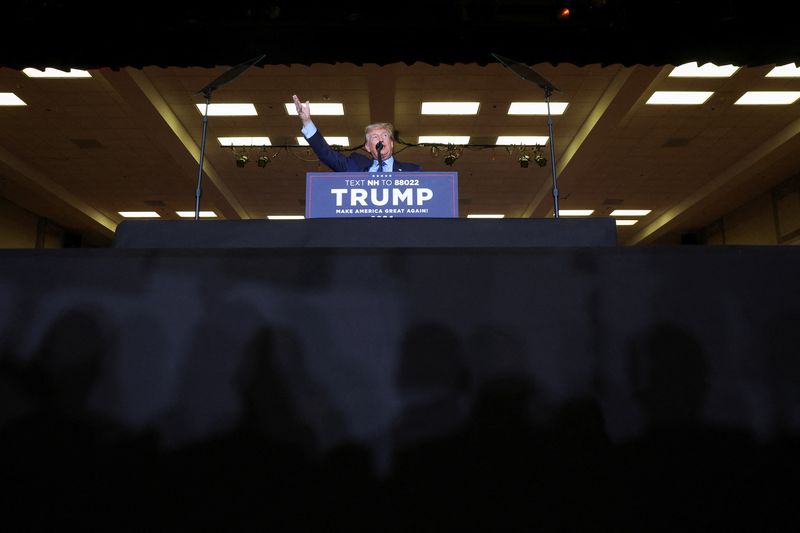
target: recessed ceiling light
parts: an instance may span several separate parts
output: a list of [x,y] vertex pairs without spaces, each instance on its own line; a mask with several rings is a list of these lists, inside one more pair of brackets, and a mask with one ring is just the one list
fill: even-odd
[[154,211],[121,211],[117,213],[126,218],[160,218],[160,215]]
[[468,217],[466,218],[482,219],[501,219],[505,217],[505,215],[503,214],[470,214],[466,216]]
[[22,72],[31,78],[91,78],[91,74],[87,70],[71,69],[68,72],[53,68],[46,68],[43,70],[32,68],[25,68]]
[[13,93],[9,92],[0,92],[0,106],[26,106],[27,104]]
[[[332,146],[336,145],[346,147],[350,147],[349,141],[349,137],[334,136],[332,137],[325,136],[324,138],[327,143]],[[298,144],[302,146],[308,146],[308,142],[305,138],[301,136],[302,137],[296,137]]]
[[469,144],[470,136],[422,136],[418,137],[418,144],[443,144],[464,145]]
[[479,102],[422,102],[421,111],[421,115],[475,115],[478,113],[480,104]]
[[765,77],[800,77],[800,68],[795,63],[792,63],[780,66],[776,66],[767,73]]
[[589,216],[594,213],[594,210],[586,209],[559,209],[559,215],[569,217],[576,216],[574,217]]
[[[310,112],[312,116],[327,115],[344,115],[343,103],[318,103],[310,102]],[[297,115],[296,105],[293,103],[284,103],[287,113],[290,115]]]
[[651,96],[646,103],[652,105],[699,105],[705,103],[713,93],[709,91],[656,91]]
[[645,216],[649,214],[652,210],[646,210],[624,209],[616,209],[610,213],[610,216]]
[[504,146],[513,145],[518,145],[533,146],[537,145],[544,146],[549,140],[548,136],[499,136],[496,141],[496,145]]
[[712,63],[706,63],[699,67],[697,62],[691,62],[676,67],[670,72],[669,77],[693,78],[722,78],[731,77],[740,67],[732,65],[725,65],[719,66]]
[[[509,115],[547,115],[547,102],[512,102],[507,113]],[[550,102],[550,115],[562,115],[565,111],[568,105],[566,102]]]
[[748,91],[733,104],[738,105],[786,105],[794,103],[800,96],[800,91]]
[[306,218],[302,215],[269,215],[266,217],[270,220],[299,220],[304,219]]
[[[212,211],[198,211],[199,218],[216,218],[217,214]],[[182,218],[194,218],[196,212],[192,211],[176,211],[177,215]]]
[[271,146],[271,141],[269,137],[218,137],[219,144],[224,147],[243,146]]
[[[250,103],[221,103],[217,104],[209,104],[208,109],[208,116],[256,116],[257,114],[254,104]],[[197,103],[196,105],[201,115],[205,113],[206,103]]]
[[616,219],[615,221],[617,226],[630,226],[635,224],[639,221],[638,220],[626,219]]

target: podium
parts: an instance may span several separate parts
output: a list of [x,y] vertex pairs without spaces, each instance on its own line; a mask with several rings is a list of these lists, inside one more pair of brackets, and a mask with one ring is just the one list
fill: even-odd
[[458,172],[308,172],[306,179],[306,218],[458,218]]

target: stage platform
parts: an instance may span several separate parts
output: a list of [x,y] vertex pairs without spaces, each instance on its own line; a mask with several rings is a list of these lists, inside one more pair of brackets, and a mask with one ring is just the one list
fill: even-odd
[[313,248],[319,247],[338,248],[369,247],[380,248],[467,248],[594,246],[612,246],[616,244],[616,225],[612,218],[595,217],[582,219],[398,219],[376,218],[288,220],[196,221],[157,221],[125,220],[118,226],[113,245],[119,248]]

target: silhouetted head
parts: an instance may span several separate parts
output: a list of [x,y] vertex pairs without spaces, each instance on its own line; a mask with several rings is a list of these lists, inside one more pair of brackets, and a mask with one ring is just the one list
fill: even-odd
[[457,336],[448,328],[440,324],[426,323],[412,327],[408,330],[402,342],[401,358],[397,374],[396,382],[400,391],[409,394],[439,391],[459,392],[467,388],[468,374],[462,359],[461,344]]
[[663,323],[654,326],[631,348],[629,375],[635,394],[650,424],[656,425],[689,423],[698,420],[704,404],[707,390],[707,363],[702,347],[694,336],[676,325]]
[[88,309],[77,308],[68,311],[55,320],[45,335],[39,350],[31,364],[38,371],[45,375],[52,386],[53,399],[63,406],[82,407],[99,376],[103,361],[110,351],[110,337],[95,312]]
[[295,337],[284,329],[265,326],[259,328],[245,347],[242,364],[235,380],[243,405],[241,426],[260,433],[264,437],[280,442],[296,444],[308,450],[314,444],[314,436],[301,417],[293,392],[293,386],[286,372],[285,363],[288,358],[300,358],[302,354]]

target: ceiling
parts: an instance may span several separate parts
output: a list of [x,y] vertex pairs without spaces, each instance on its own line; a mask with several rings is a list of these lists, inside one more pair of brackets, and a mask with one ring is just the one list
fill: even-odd
[[[317,117],[315,121],[325,136],[347,136],[355,149],[368,122],[392,121],[402,141],[399,159],[421,164],[425,170],[458,170],[461,217],[473,213],[502,213],[509,217],[552,217],[552,165],[520,167],[518,150],[491,147],[498,135],[548,135],[546,116],[507,116],[511,101],[543,101],[543,91],[494,61],[487,49],[521,61],[560,88],[551,101],[569,103],[564,115],[552,117],[560,209],[593,209],[596,216],[607,216],[612,209],[652,209],[633,226],[618,227],[620,244],[660,243],[706,226],[734,208],[800,172],[800,102],[787,106],[742,106],[733,104],[747,90],[800,90],[800,78],[764,78],[773,65],[786,63],[792,47],[749,55],[746,37],[720,55],[688,38],[685,46],[676,45],[670,62],[653,61],[668,47],[653,45],[654,55],[638,57],[619,52],[647,49],[648,40],[626,43],[618,38],[592,48],[591,37],[617,30],[619,19],[629,24],[616,37],[631,35],[631,15],[622,20],[608,14],[571,25],[540,23],[544,35],[582,36],[583,49],[569,39],[513,51],[514,38],[497,38],[497,50],[490,50],[486,38],[475,37],[472,49],[441,45],[442,54],[421,53],[363,31],[355,38],[363,46],[327,45],[318,36],[291,52],[287,43],[298,43],[306,29],[291,6],[272,3],[279,11],[259,11],[253,18],[275,24],[271,39],[283,36],[281,53],[264,59],[212,94],[212,103],[255,103],[256,117],[209,117],[201,208],[214,211],[223,219],[259,219],[270,215],[303,214],[306,172],[324,170],[308,150],[297,146],[300,122],[283,107],[295,93],[303,100],[344,103],[345,117]],[[237,63],[256,56],[263,42],[254,37],[220,49],[211,64],[187,49],[196,35],[173,21],[186,21],[185,12],[175,12],[151,32],[138,25],[142,54],[134,55],[134,45],[125,39],[99,40],[88,50],[89,36],[108,36],[110,24],[94,25],[74,43],[50,38],[46,47],[5,49],[0,59],[0,92],[13,92],[28,105],[0,108],[0,194],[22,207],[99,243],[110,241],[122,210],[155,210],[164,218],[177,218],[176,210],[194,210],[202,131],[198,92]],[[479,6],[493,5],[485,35],[501,36],[505,9],[537,2],[459,2],[461,18],[458,43],[479,24]],[[238,169],[232,149],[219,146],[217,136],[270,136],[272,162],[262,169],[253,162],[262,149],[249,152],[252,162]],[[469,135],[471,147],[450,168],[428,148],[414,146],[419,135]],[[693,60],[744,65],[731,78],[668,78],[673,65]],[[655,90],[714,90],[707,103],[697,106],[651,106],[644,103]],[[421,101],[480,101],[478,116],[420,116]],[[88,68],[93,77],[85,79],[34,79],[21,72],[23,66]],[[369,13],[341,13],[325,29],[327,37],[371,18]],[[130,16],[118,31],[125,37],[143,17]],[[590,2],[596,9],[631,7],[628,2]],[[221,42],[235,34],[216,32],[201,20],[198,24]],[[171,27],[176,33],[159,57],[157,48]],[[261,35],[243,23],[231,26],[243,35]],[[430,44],[432,37],[413,29],[421,42]],[[394,18],[395,26],[407,23],[409,13]],[[42,9],[43,3],[22,2],[32,10]],[[527,17],[530,25],[539,20],[534,9]],[[743,18],[736,16],[730,24],[739,27]],[[733,37],[717,32],[722,42]],[[46,29],[55,22],[44,16]]]

